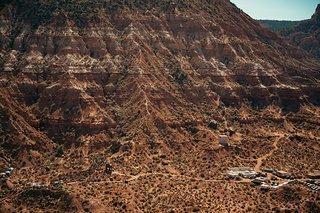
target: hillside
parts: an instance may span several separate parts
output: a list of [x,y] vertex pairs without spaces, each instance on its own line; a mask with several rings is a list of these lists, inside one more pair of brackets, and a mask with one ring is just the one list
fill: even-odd
[[[320,90],[320,62],[301,49],[290,45],[275,33],[263,27],[227,0],[94,0],[69,1],[59,0],[15,0],[2,1],[0,15],[0,171],[12,166],[16,169],[12,176],[1,179],[0,212],[28,211],[97,212],[146,211],[150,212],[187,211],[241,212],[287,210],[311,211],[319,209],[319,194],[295,182],[278,190],[265,193],[257,187],[252,187],[246,178],[239,181],[230,180],[226,174],[228,167],[253,167],[257,173],[264,167],[287,171],[298,181],[305,181],[309,172],[318,169],[319,156]],[[115,171],[111,176],[104,174],[104,162],[112,162]],[[225,147],[218,143],[220,135],[227,135],[229,145]],[[279,179],[278,184],[285,182]]]
[[286,30],[291,29],[297,25],[303,22],[304,21],[289,21],[271,20],[255,20],[263,26],[271,30],[276,32],[282,30]]
[[298,46],[305,50],[311,54],[319,59],[320,57],[320,4],[319,4],[314,14],[311,18],[311,19],[305,21],[295,26],[294,28],[280,31],[281,35],[288,39],[288,41],[294,45]]

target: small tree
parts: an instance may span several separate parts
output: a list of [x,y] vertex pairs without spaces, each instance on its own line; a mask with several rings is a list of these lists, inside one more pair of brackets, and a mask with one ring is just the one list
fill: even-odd
[[120,149],[121,147],[121,143],[117,141],[112,141],[111,147],[110,148],[110,152],[113,154],[117,153]]
[[62,157],[64,153],[63,147],[61,145],[57,148],[55,156],[58,157]]

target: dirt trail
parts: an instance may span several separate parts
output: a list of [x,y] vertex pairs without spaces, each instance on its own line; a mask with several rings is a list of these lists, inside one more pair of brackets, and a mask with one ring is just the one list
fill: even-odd
[[[209,179],[197,178],[192,176],[188,176],[179,174],[158,172],[150,173],[141,173],[134,175],[125,174],[118,171],[114,171],[112,176],[114,175],[121,176],[125,176],[127,182],[131,182],[137,180],[142,177],[155,176],[162,176],[176,179],[181,180],[191,180],[205,182],[225,182],[230,180],[224,179]],[[285,137],[284,134],[276,134],[277,138],[274,141],[272,145],[273,147],[270,151],[270,152],[265,155],[264,155],[256,160],[257,162],[255,168],[254,166],[254,170],[258,172],[262,170],[261,169],[262,162],[272,156],[275,151],[278,150],[278,144],[281,139]],[[81,181],[75,181],[67,182],[66,185],[71,185],[85,183],[91,183],[95,184],[104,183],[123,183],[124,181],[107,180],[97,181],[92,181],[85,180]],[[82,150],[82,154],[86,157],[88,156],[88,147],[84,146]],[[247,183],[251,181],[251,180],[243,179],[236,182],[240,183]]]
[[278,150],[278,146],[277,146],[279,141],[283,138],[284,138],[284,134],[279,134],[277,138],[275,140],[272,145],[273,147],[270,152],[265,155],[261,157],[256,160],[257,162],[257,163],[254,169],[256,172],[260,172],[261,170],[261,166],[263,161],[267,159],[271,156],[272,156],[275,151]]
[[[190,176],[182,175],[178,174],[166,173],[160,173],[156,172],[158,173],[140,173],[136,175],[130,176],[132,177],[127,180],[129,182],[139,179],[140,177],[155,176],[162,176],[169,177],[177,179],[186,180],[192,180],[206,182],[225,182],[230,180],[224,179],[209,179],[197,178]],[[236,181],[239,182],[246,183],[251,181],[249,179],[249,181],[245,179],[244,180]],[[120,174],[123,175],[125,174]]]
[[[186,179],[198,180],[202,181],[206,181],[208,180],[196,178],[188,176],[175,174],[169,173],[162,173],[156,172],[158,173],[140,173],[136,175],[132,176],[127,180],[129,181],[133,181],[139,179],[140,177],[155,176],[161,176],[177,178]],[[213,181],[222,181],[220,180],[210,180]]]
[[[230,180],[225,179],[207,179],[197,178],[189,176],[184,175],[180,175],[169,173],[158,173],[160,172],[152,173],[140,173],[136,175],[128,175],[120,173],[116,171],[112,173],[114,174],[112,175],[129,176],[130,178],[126,180],[127,182],[131,182],[137,180],[142,177],[155,176],[160,176],[169,177],[182,180],[192,180],[206,182],[226,182]],[[68,185],[71,185],[79,183],[91,183],[95,184],[104,183],[123,183],[124,181],[113,181],[104,180],[100,181],[77,181],[65,183]],[[251,180],[244,179],[242,180],[236,181],[239,183],[247,183],[251,181]]]

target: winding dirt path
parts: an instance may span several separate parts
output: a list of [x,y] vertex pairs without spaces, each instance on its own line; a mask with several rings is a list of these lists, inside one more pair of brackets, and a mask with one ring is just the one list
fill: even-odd
[[[160,172],[154,173],[140,173],[136,175],[128,175],[120,173],[116,171],[112,173],[114,174],[113,175],[127,176],[131,177],[125,181],[130,182],[132,182],[142,177],[155,176],[162,176],[167,177],[174,178],[178,180],[192,180],[206,182],[227,182],[230,180],[224,179],[209,179],[197,178],[189,176],[184,175],[180,175],[169,173],[158,173]],[[87,181],[76,181],[68,182],[65,184],[70,185],[81,183],[99,184],[106,183],[124,183],[124,181],[110,181],[106,180],[98,181],[89,181],[85,180]],[[243,179],[235,182],[240,183],[248,183],[252,181],[249,179]]]
[[268,158],[272,156],[275,151],[278,150],[278,143],[281,139],[285,137],[284,134],[279,134],[277,138],[275,140],[272,145],[273,147],[274,148],[270,150],[270,152],[265,155],[261,157],[256,160],[257,161],[256,165],[254,169],[256,172],[260,172],[261,170],[261,166],[263,161],[268,159]]

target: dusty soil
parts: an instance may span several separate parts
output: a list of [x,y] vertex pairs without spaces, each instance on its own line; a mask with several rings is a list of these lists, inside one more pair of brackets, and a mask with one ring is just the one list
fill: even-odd
[[[274,33],[263,28],[247,15],[228,1],[220,0],[194,0],[144,1],[133,0],[53,1],[49,0],[15,1],[0,2],[0,172],[9,167],[16,168],[11,176],[1,180],[0,203],[0,212],[194,212],[198,211],[207,212],[319,212],[319,193],[300,184],[292,184],[275,191],[263,192],[257,187],[253,187],[249,180],[229,180],[225,173],[228,167],[244,166],[253,168],[257,171],[267,168],[287,171],[297,179],[304,181],[308,172],[319,169],[320,151],[320,99],[320,62],[297,47],[289,45]],[[104,174],[105,162],[112,162],[114,171],[111,176]],[[228,135],[229,146],[224,147],[219,144],[220,134]]]

